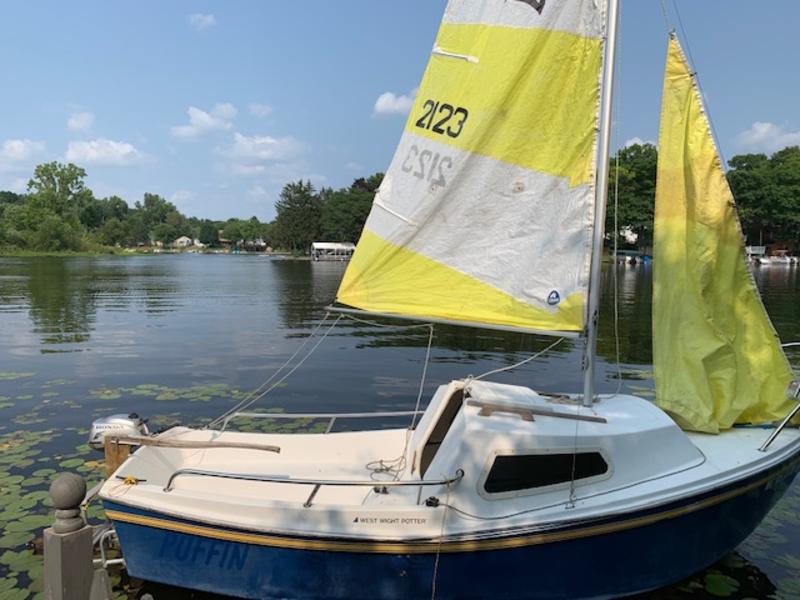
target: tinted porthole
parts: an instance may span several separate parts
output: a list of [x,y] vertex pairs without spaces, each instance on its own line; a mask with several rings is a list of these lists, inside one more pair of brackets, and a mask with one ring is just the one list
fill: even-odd
[[484,485],[485,491],[489,493],[510,492],[554,485],[571,481],[573,472],[573,461],[574,460],[575,481],[602,475],[608,472],[608,465],[600,452],[587,452],[576,454],[542,454],[503,456],[496,457]]

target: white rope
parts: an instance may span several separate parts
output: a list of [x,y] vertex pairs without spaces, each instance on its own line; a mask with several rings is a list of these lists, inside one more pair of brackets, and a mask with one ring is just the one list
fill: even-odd
[[418,393],[415,405],[415,412],[412,417],[412,421],[410,429],[414,429],[420,408],[421,401],[424,390],[424,386],[426,382],[427,373],[430,357],[434,333],[434,328],[433,324],[429,324],[429,333],[424,364],[419,386]]
[[510,371],[522,366],[538,358],[564,341],[565,338],[560,338],[539,352],[519,362],[509,366],[496,369],[486,372],[480,375],[468,378],[473,382],[498,373]]
[[315,335],[330,316],[330,312],[326,312],[324,317],[311,332],[311,333],[287,360],[266,380],[233,407],[225,412],[209,423],[208,427],[213,427],[235,413],[240,411],[245,404],[254,396],[259,393],[276,377],[292,362]]
[[390,459],[380,459],[370,462],[365,465],[370,472],[371,478],[384,473],[391,474],[395,480],[401,475],[407,464],[407,454],[408,448],[420,409],[422,398],[424,391],[430,359],[435,328],[432,323],[424,323],[404,326],[390,325],[356,317],[350,314],[343,314],[342,316],[357,322],[377,327],[407,330],[425,328],[429,330],[427,345],[419,387],[411,422],[406,432],[404,446],[400,456]]
[[[342,317],[341,314],[330,326],[314,345],[300,360],[300,361],[285,374],[268,388],[254,397],[235,412],[248,408],[263,398],[280,385],[294,373],[315,351],[340,321]],[[220,430],[224,431],[227,425],[227,421]]]

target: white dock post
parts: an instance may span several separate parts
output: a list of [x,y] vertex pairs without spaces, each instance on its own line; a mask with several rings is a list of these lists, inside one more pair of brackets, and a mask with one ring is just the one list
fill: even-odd
[[95,572],[93,564],[93,528],[85,523],[80,512],[80,505],[86,495],[86,484],[83,478],[74,474],[64,474],[55,479],[50,487],[50,493],[55,509],[55,523],[44,531],[44,591],[46,600],[101,600],[112,597],[107,574],[101,570]]

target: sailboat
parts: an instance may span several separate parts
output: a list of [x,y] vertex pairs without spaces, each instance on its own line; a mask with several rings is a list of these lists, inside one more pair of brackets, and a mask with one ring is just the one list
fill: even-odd
[[450,0],[406,128],[340,287],[335,308],[360,314],[517,331],[577,340],[584,347],[582,392],[553,394],[472,376],[442,384],[409,428],[307,434],[244,433],[228,430],[237,419],[287,416],[231,410],[211,428],[176,427],[158,435],[116,439],[140,446],[103,485],[100,494],[120,541],[129,574],[142,579],[244,598],[614,598],[669,585],[710,565],[744,541],[770,510],[800,471],[800,432],[789,424],[800,406],[787,390],[794,378],[748,272],[736,213],[695,78],[674,35],[669,40],[661,122],[654,260],[654,367],[657,401],[595,391],[595,356],[618,13],[618,0]]

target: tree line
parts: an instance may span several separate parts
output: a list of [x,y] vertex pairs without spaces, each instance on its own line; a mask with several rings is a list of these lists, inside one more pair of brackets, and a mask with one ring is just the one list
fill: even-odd
[[[763,154],[735,155],[729,162],[727,177],[735,198],[738,212],[746,239],[750,245],[781,244],[793,249],[800,246],[800,147],[786,147],[770,156]],[[605,232],[614,232],[614,191],[618,181],[617,229],[620,247],[635,246],[644,249],[652,248],[654,209],[658,152],[653,144],[637,144],[619,150],[618,156],[612,157],[609,182],[610,190]],[[608,234],[609,241],[614,235]],[[628,241],[636,237],[636,242]],[[626,236],[622,233],[635,234]]]
[[171,202],[157,194],[147,193],[132,205],[116,195],[98,199],[86,184],[86,171],[77,165],[53,162],[37,165],[24,194],[0,190],[0,249],[53,252],[64,251],[98,251],[112,247],[136,247],[160,243],[167,246],[183,235],[210,247],[226,244],[247,246],[259,241],[259,245],[304,252],[314,240],[339,241],[356,241],[368,213],[373,195],[382,180],[382,174],[355,180],[350,187],[337,190],[323,188],[318,191],[308,182],[299,181],[285,185],[276,204],[277,217],[271,222],[262,222],[256,217],[220,221],[186,216]]
[[[86,171],[77,165],[52,162],[36,166],[26,194],[0,191],[0,248],[41,251],[94,250],[106,247],[133,247],[158,242],[169,244],[179,237],[186,236],[210,246],[226,243],[244,245],[257,240],[268,246],[298,252],[306,252],[313,241],[357,241],[371,207],[373,197],[383,178],[382,173],[355,180],[349,187],[336,190],[325,187],[318,190],[308,181],[293,182],[284,186],[275,205],[276,219],[263,223],[257,218],[217,221],[184,216],[171,202],[156,194],[147,193],[132,206],[117,196],[98,199],[86,185]],[[784,244],[793,250],[800,245],[800,147],[787,147],[771,155],[749,154],[734,156],[729,162],[728,179],[734,193],[744,232],[750,244]],[[606,224],[607,240],[612,242],[614,227],[614,190],[618,186],[617,226],[620,247],[636,247],[646,250],[652,246],[657,162],[657,148],[650,144],[635,144],[622,149],[611,159],[610,198]]]

